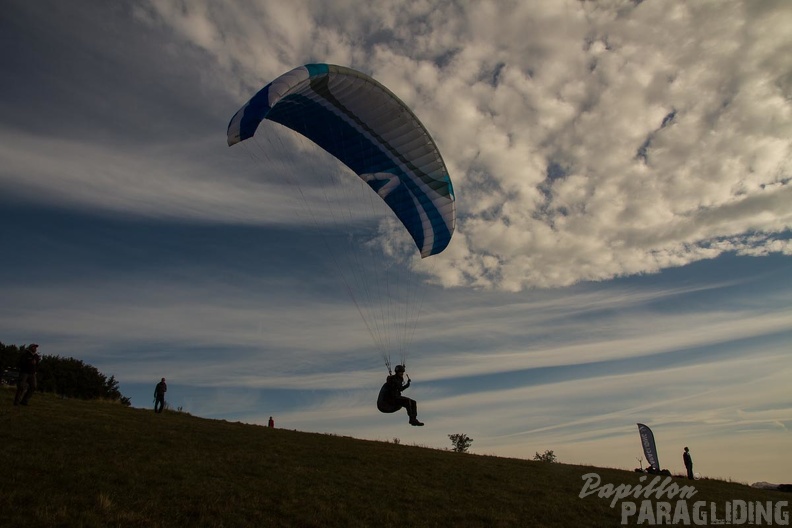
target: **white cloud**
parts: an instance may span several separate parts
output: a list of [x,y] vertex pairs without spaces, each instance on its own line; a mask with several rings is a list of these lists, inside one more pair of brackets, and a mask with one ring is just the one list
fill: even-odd
[[298,64],[316,60],[345,63],[373,74],[414,108],[440,144],[458,191],[460,220],[457,235],[437,275],[443,283],[517,290],[534,286],[561,286],[678,266],[733,250],[745,254],[791,251],[784,234],[792,224],[789,195],[792,170],[790,78],[791,57],[782,51],[792,45],[787,27],[792,21],[792,9],[782,1],[756,7],[742,2],[685,4],[615,2],[611,3],[551,2],[458,5],[444,2],[377,5],[298,2],[272,9],[270,2],[231,4],[221,16],[197,1],[179,10],[154,1],[151,8],[164,22],[256,87]]
[[[198,0],[186,4],[150,2],[136,9],[136,19],[173,35],[163,54],[177,61],[181,41],[201,52],[188,54],[203,81],[211,95],[220,89],[240,104],[269,80],[301,63],[322,61],[346,64],[374,75],[412,107],[440,144],[457,190],[459,220],[456,234],[433,274],[444,286],[469,286],[514,291],[537,287],[552,287],[657,271],[732,252],[744,255],[792,254],[789,233],[792,221],[792,91],[792,56],[784,51],[792,46],[792,8],[785,2],[660,3],[551,1],[524,3],[391,2],[386,5],[356,2],[209,2]],[[5,186],[18,194],[124,213],[244,223],[307,221],[289,212],[294,199],[276,185],[292,162],[270,144],[226,150],[216,135],[186,144],[175,139],[140,156],[140,145],[32,137],[11,129],[2,132]],[[322,160],[304,155],[305,143],[298,142],[301,172],[315,172]],[[274,126],[262,136],[281,138]]]

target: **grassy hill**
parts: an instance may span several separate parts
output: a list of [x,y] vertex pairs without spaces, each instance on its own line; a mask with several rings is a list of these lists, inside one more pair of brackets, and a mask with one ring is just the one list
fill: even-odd
[[[406,445],[292,431],[194,417],[184,413],[168,412],[160,414],[109,403],[63,399],[38,393],[28,407],[13,407],[10,389],[0,391],[0,444],[3,476],[0,480],[0,526],[244,527],[281,526],[465,527],[522,526],[619,526],[621,507],[610,508],[610,500],[593,495],[579,499],[585,473],[597,472],[604,483],[637,485],[639,474],[617,470],[465,454]],[[695,482],[696,500],[714,501],[722,508],[725,501],[789,501],[789,494],[757,490],[738,484],[705,480]],[[674,479],[680,485],[690,484],[686,479]]]

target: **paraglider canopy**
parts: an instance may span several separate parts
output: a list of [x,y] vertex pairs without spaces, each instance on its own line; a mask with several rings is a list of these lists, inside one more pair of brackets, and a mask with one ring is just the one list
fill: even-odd
[[[327,64],[308,64],[286,72],[262,88],[234,114],[227,128],[228,146],[256,138],[246,145],[257,146],[267,159],[267,177],[288,178],[303,198],[308,215],[317,226],[324,221],[340,228],[351,241],[355,233],[365,232],[368,226],[352,225],[356,215],[393,213],[409,234],[403,246],[398,235],[379,240],[380,244],[359,244],[348,254],[325,234],[324,256],[333,264],[382,356],[390,374],[390,353],[399,353],[403,363],[416,327],[426,288],[415,271],[421,263],[425,269],[434,266],[434,259],[417,260],[441,253],[448,246],[455,228],[455,195],[447,169],[437,146],[427,130],[410,109],[388,89],[367,75],[349,68]],[[309,143],[331,154],[314,158],[328,170],[310,171],[272,170],[283,148],[297,151]],[[274,142],[281,132],[263,125],[265,120],[278,123],[293,132],[289,141]],[[338,161],[359,177],[346,179],[346,170],[338,171]],[[324,201],[305,198],[321,186],[313,196]],[[322,178],[333,182],[321,187]],[[332,176],[341,172],[344,178]]]
[[327,64],[307,64],[285,73],[261,89],[232,118],[226,131],[229,146],[252,137],[261,122],[265,119],[277,122],[305,136],[345,164],[370,186],[387,204],[410,234],[422,257],[434,255],[444,250],[449,243],[455,227],[455,200],[453,188],[444,162],[435,143],[425,128],[409,108],[383,85],[363,73],[345,67]]

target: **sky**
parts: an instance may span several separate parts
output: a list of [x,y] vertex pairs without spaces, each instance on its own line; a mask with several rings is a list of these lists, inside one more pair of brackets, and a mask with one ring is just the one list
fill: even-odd
[[[5,0],[0,21],[0,292],[0,341],[6,344],[40,343],[42,354],[79,358],[116,379],[135,407],[150,408],[155,383],[168,379],[168,404],[197,416],[263,425],[273,415],[277,427],[450,449],[449,433],[472,437],[471,453],[523,458],[552,449],[561,462],[630,469],[644,464],[636,422],[650,425],[657,441],[660,466],[682,473],[682,447],[690,446],[696,473],[746,483],[792,481],[792,389],[792,53],[792,4],[782,0],[461,2],[453,1],[103,1]],[[410,107],[434,138],[449,170],[457,199],[457,230],[445,252],[406,266],[380,253],[402,235],[386,209],[355,207],[370,197],[326,154],[270,123],[244,144],[227,147],[225,133],[230,118],[260,87],[296,66],[318,62],[345,65],[375,77]],[[419,292],[418,301],[407,299],[399,285],[383,303],[403,304],[415,328],[402,341],[423,428],[408,426],[406,414],[378,414],[375,398],[387,372],[344,273],[353,253],[372,256],[354,276],[404,276]],[[328,174],[352,194],[326,200],[325,208],[343,203],[350,216],[329,222],[320,208]]]

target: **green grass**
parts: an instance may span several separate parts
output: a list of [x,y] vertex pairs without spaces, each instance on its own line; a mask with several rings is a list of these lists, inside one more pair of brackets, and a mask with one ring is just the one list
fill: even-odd
[[[0,526],[172,527],[187,526],[227,527],[300,526],[444,527],[549,526],[617,526],[620,522],[620,507],[610,508],[610,501],[594,496],[579,498],[583,473],[597,472],[604,483],[637,484],[639,475],[625,471],[467,454],[419,447],[278,429],[195,417],[171,411],[158,415],[149,410],[133,409],[110,403],[63,399],[38,393],[27,407],[13,407],[13,391],[3,389],[0,393],[0,445],[2,465],[0,481]],[[717,502],[738,499],[749,501],[789,500],[789,494],[763,491],[723,481],[696,480],[697,499]],[[690,482],[678,478],[680,486]]]

